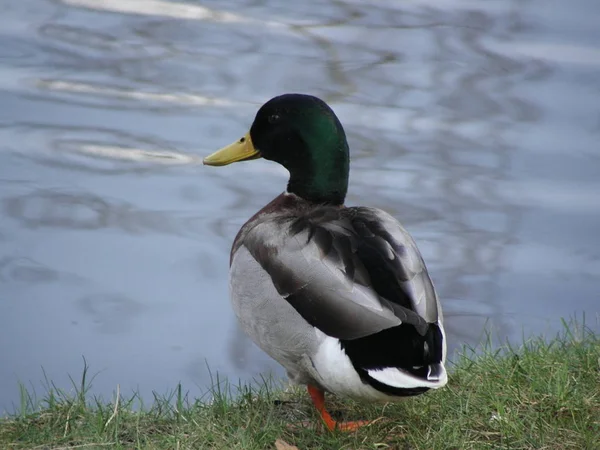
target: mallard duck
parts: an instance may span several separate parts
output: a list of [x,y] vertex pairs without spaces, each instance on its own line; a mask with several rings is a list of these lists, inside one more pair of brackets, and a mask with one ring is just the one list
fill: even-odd
[[264,351],[285,368],[291,383],[307,385],[310,397],[328,429],[354,430],[367,422],[336,422],[325,408],[325,392],[365,401],[394,401],[442,387],[448,382],[445,367],[446,345],[441,306],[422,257],[413,239],[398,221],[382,210],[365,206],[344,206],[349,176],[349,148],[344,129],[332,109],[318,97],[299,94],[285,94],[271,99],[259,109],[249,131],[240,139],[203,159],[205,165],[218,166],[259,158],[277,162],[289,170],[290,176],[286,189],[247,221],[235,236],[230,255],[230,295],[233,307],[242,329]]

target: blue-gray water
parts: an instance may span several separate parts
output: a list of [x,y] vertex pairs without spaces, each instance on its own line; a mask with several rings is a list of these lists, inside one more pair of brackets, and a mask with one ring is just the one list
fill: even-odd
[[277,1],[3,0],[0,11],[0,412],[18,402],[18,381],[29,383],[41,394],[42,368],[58,387],[69,388],[69,376],[80,377],[84,355],[96,376],[93,393],[108,396],[119,384],[123,394],[138,388],[144,397],[170,390],[180,381],[196,396],[210,383],[207,367],[235,381],[281,369],[240,334],[229,305],[227,287],[228,254],[232,239],[243,222],[284,188],[287,172],[271,162],[257,161],[220,168],[202,167],[201,157],[244,134],[260,104],[275,95],[291,91],[313,93],[329,101],[347,130],[353,155],[348,203],[383,207],[401,220],[417,240],[443,301],[452,348],[477,342],[487,321],[501,340],[561,330],[560,318],[586,313],[587,323],[597,328],[600,305],[600,3],[596,0],[571,2],[539,0],[364,2],[358,0],[289,2]]

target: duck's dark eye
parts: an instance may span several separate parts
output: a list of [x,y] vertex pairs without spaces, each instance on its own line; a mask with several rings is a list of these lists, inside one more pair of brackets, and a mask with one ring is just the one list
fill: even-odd
[[279,121],[280,117],[280,116],[276,114],[273,114],[268,117],[268,119],[269,123],[273,124]]

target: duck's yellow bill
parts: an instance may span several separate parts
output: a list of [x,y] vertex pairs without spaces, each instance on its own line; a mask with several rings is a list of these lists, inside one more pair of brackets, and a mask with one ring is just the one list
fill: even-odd
[[213,166],[221,166],[230,164],[235,162],[261,158],[260,152],[254,148],[249,131],[242,138],[231,144],[211,154],[203,159],[203,164]]

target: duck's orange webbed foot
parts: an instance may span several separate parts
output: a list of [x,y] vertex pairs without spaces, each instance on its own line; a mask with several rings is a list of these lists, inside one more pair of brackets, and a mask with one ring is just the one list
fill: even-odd
[[338,430],[343,431],[354,431],[363,426],[367,425],[371,422],[368,421],[336,422],[325,409],[325,399],[323,391],[313,386],[308,385],[307,388],[312,400],[324,423],[330,431]]

